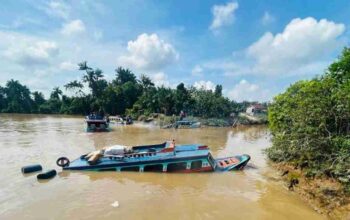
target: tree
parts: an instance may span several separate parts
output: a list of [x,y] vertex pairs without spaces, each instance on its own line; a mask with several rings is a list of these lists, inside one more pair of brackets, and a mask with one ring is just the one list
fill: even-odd
[[4,111],[6,112],[13,113],[30,113],[32,108],[32,103],[33,101],[30,96],[30,91],[27,87],[22,85],[16,80],[12,79],[6,83],[6,86],[3,92],[4,94],[5,92],[7,107]]
[[61,91],[59,87],[54,87],[53,90],[50,95],[50,99],[55,99],[60,100],[60,96],[62,95],[62,89]]
[[175,93],[175,110],[176,114],[178,114],[183,110],[188,111],[189,105],[190,95],[186,88],[185,87],[184,83],[180,83],[177,87]]
[[83,62],[78,64],[79,68],[79,70],[85,70],[86,73],[85,74],[83,77],[83,82],[87,83],[91,91],[93,98],[98,98],[102,95],[103,91],[107,86],[108,85],[106,80],[103,79],[103,74],[102,70],[98,69],[95,69],[95,70],[88,66],[86,61]]
[[33,99],[33,108],[32,112],[39,113],[40,111],[40,106],[44,104],[46,101],[43,94],[40,92],[36,91],[32,93]]
[[222,96],[222,85],[216,85],[215,90],[215,95],[218,96]]
[[174,113],[174,107],[175,99],[173,91],[169,88],[166,88],[162,86],[163,87],[161,87],[157,89],[156,98],[158,106],[158,112],[163,113],[166,115],[170,115]]
[[6,95],[5,92],[5,88],[4,88],[0,86],[0,112],[2,112],[5,108],[7,105],[5,95]]
[[113,82],[114,85],[122,85],[128,82],[130,82],[134,84],[136,84],[136,76],[130,71],[132,70],[121,68],[123,67],[119,67],[115,70],[116,74],[116,78]]
[[143,74],[142,74],[140,78],[140,83],[141,87],[144,92],[147,92],[149,89],[154,88],[155,85],[149,77]]
[[72,81],[68,83],[65,85],[64,86],[66,90],[69,90],[76,93],[77,94],[83,95],[82,88],[84,87],[82,83],[76,80]]

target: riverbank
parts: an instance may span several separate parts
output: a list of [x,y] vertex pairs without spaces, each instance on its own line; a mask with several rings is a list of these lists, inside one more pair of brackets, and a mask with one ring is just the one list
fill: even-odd
[[[209,127],[233,127],[241,125],[256,125],[267,124],[267,115],[262,115],[264,114],[254,116],[243,113],[240,113],[232,117],[220,118],[206,118],[189,116],[184,119],[190,121],[195,121],[200,122],[202,126]],[[172,124],[176,121],[180,120],[180,116],[167,116],[163,114],[153,113],[148,116],[142,115],[137,118],[137,121],[149,123],[151,122],[161,127]]]
[[315,211],[328,217],[332,219],[350,219],[350,198],[349,194],[345,193],[344,187],[337,181],[333,179],[329,178],[322,177],[316,178],[310,178],[306,177],[304,172],[300,169],[286,163],[275,163],[271,162],[270,165],[281,173],[280,178],[284,181],[287,188],[292,191],[296,193],[312,207]]

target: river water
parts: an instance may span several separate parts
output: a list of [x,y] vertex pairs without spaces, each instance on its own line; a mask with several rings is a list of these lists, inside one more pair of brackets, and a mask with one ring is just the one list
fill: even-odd
[[[270,145],[269,133],[265,126],[233,128],[169,129],[161,129],[155,126],[138,124],[129,126],[113,126],[112,132],[102,133],[87,133],[83,130],[85,126],[82,117],[23,115],[0,114],[0,121],[0,219],[167,219],[324,219],[295,194],[286,190],[284,184],[274,178],[279,174],[268,166],[262,150]],[[227,156],[237,154],[250,154],[252,158],[249,167],[242,171],[221,173],[176,174],[119,172],[79,172],[63,171],[55,165],[56,158],[63,156],[73,159],[90,151],[114,144],[137,145],[159,143],[173,139],[179,144],[192,143],[201,143],[209,146],[214,156]],[[20,169],[23,165],[39,163],[46,169],[56,169],[59,174],[52,180],[39,182],[35,175],[22,175]],[[111,206],[117,201],[118,207]]]

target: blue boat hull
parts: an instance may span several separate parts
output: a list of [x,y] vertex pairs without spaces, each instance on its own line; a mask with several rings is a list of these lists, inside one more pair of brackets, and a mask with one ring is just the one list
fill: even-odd
[[84,155],[69,163],[63,166],[63,170],[114,171],[132,171],[145,172],[149,171],[154,172],[180,172],[184,173],[199,172],[211,172],[216,171],[220,172],[234,170],[240,170],[244,168],[250,159],[250,155],[242,155],[224,158],[214,159],[209,151],[208,147],[204,145],[181,145],[174,147],[170,147],[168,143],[162,143],[162,144],[139,146],[132,147],[132,153],[126,152],[119,155],[110,155],[102,154],[96,161],[92,162]]

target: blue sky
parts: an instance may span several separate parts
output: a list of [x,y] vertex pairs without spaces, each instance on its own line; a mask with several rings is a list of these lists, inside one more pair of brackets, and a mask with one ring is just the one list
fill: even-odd
[[267,101],[297,80],[311,78],[318,74],[322,74],[326,68],[339,54],[342,48],[349,45],[350,0],[331,1],[327,0],[314,0],[274,1],[270,0],[212,1],[197,0],[189,1],[138,1],[134,0],[122,1],[90,1],[86,0],[66,1],[38,1],[23,0],[17,1],[1,0],[0,5],[0,64],[2,68],[0,75],[0,84],[4,85],[8,79],[16,79],[25,84],[32,90],[42,91],[47,95],[54,86],[62,86],[72,80],[81,79],[82,73],[77,70],[76,64],[86,59],[90,65],[102,69],[107,79],[111,79],[115,76],[114,69],[118,66],[128,67],[136,74],[147,74],[159,85],[175,87],[180,82],[212,90],[216,84],[222,84],[226,96],[237,101],[248,100]]

